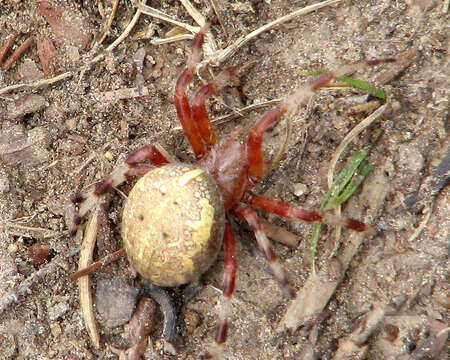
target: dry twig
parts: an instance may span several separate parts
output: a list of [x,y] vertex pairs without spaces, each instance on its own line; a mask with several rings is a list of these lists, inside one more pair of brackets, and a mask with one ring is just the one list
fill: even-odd
[[356,329],[351,334],[344,338],[339,340],[337,352],[334,355],[333,360],[358,359],[364,359],[369,349],[369,345],[365,344],[367,340],[383,321],[386,313],[386,306],[375,306],[360,322]]
[[102,44],[105,39],[110,32],[111,31],[111,27],[117,12],[119,4],[119,0],[115,0],[112,8],[110,16],[106,25],[105,26],[105,30],[102,36],[99,41],[99,44]]
[[[100,337],[94,313],[92,295],[89,276],[85,276],[78,279],[79,294],[80,300],[80,306],[82,311],[82,315],[92,343],[95,348],[100,348]],[[82,246],[80,252],[79,265],[79,269],[85,268],[91,264],[95,245],[98,227],[98,211],[93,211],[85,231]]]
[[11,35],[3,46],[0,50],[0,65],[2,64],[4,59],[14,43],[19,34],[18,33],[14,33],[16,34]]
[[56,266],[60,259],[60,257],[54,257],[52,261],[45,265],[15,287],[9,291],[0,298],[0,315],[10,306],[18,302],[22,298],[27,296],[32,293],[31,287],[36,283],[41,281],[49,274],[54,273]]
[[3,66],[3,69],[6,70],[10,69],[14,64],[27,49],[32,45],[33,41],[33,37],[31,36],[30,36],[17,48],[11,56],[11,57],[6,60]]

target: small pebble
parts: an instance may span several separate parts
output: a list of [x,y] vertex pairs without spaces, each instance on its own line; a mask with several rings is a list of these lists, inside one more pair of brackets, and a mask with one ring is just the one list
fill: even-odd
[[193,310],[189,309],[186,312],[184,319],[185,326],[188,333],[191,334],[194,332],[199,325],[200,321],[200,317],[199,313]]
[[394,342],[397,338],[398,336],[400,331],[398,327],[394,325],[390,324],[385,324],[384,329],[384,330],[386,334],[386,339],[391,342]]
[[104,154],[105,159],[109,161],[112,161],[114,157],[114,156],[110,151],[106,151]]
[[398,162],[400,169],[404,170],[408,170],[416,172],[421,171],[424,165],[424,160],[423,156],[417,148],[417,145],[411,144],[401,144],[399,147],[399,162]]
[[46,244],[35,244],[31,246],[30,246],[28,250],[28,256],[34,265],[38,265],[43,263],[47,260],[50,253],[51,248],[50,245]]
[[295,196],[296,195],[298,197],[305,195],[309,192],[307,185],[300,183],[296,183],[292,185],[292,190]]
[[102,280],[97,283],[96,298],[96,307],[105,324],[109,328],[113,328],[127,323],[130,319],[134,310],[139,292],[139,289],[131,286],[119,280]]
[[2,169],[0,169],[0,193],[4,194],[10,191],[10,183],[6,172]]
[[48,309],[48,316],[51,321],[57,320],[60,317],[68,311],[70,310],[70,306],[68,302],[60,302],[53,306]]
[[393,297],[391,301],[392,305],[394,305],[396,309],[400,309],[406,301],[407,300],[407,296],[405,294],[401,294],[394,297]]
[[46,106],[46,102],[44,97],[39,95],[34,94],[30,94],[22,97],[13,103],[8,106],[7,116],[11,119],[19,119],[28,114],[38,112]]

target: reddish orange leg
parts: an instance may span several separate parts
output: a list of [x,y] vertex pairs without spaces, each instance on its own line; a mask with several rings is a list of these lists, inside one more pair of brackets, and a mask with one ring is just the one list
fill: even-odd
[[335,78],[355,71],[361,67],[368,65],[371,66],[389,62],[395,62],[397,59],[390,58],[386,59],[379,59],[361,62],[345,66],[334,72],[326,73],[308,82],[305,86],[298,89],[292,94],[281,101],[279,105],[269,111],[255,124],[250,133],[248,141],[249,180],[254,184],[258,183],[264,177],[264,164],[262,144],[264,132],[277,122],[283,114],[292,112],[299,106],[307,102],[315,92],[326,85]]
[[226,86],[236,71],[236,67],[229,67],[218,75],[212,82],[204,86],[197,92],[192,101],[192,113],[201,136],[209,149],[218,141],[216,135],[212,129],[205,103],[208,98],[214,94],[217,90]]
[[245,220],[247,222],[254,232],[258,246],[263,253],[270,266],[271,272],[282,288],[285,293],[292,298],[295,296],[295,292],[289,282],[283,269],[276,256],[264,231],[261,223],[256,212],[252,209],[247,207],[242,206],[233,211],[240,218]]
[[309,222],[321,222],[336,226],[343,226],[359,232],[369,231],[373,231],[372,227],[369,226],[360,221],[348,218],[344,218],[336,216],[328,212],[316,210],[306,210],[285,202],[256,195],[249,191],[245,194],[243,199],[246,203],[267,211],[289,219],[294,219],[303,220]]
[[[80,203],[79,211],[75,216],[73,229],[71,231],[71,235],[75,236],[81,223],[83,216],[97,204],[98,198],[102,196],[113,188],[123,183],[134,176],[142,176],[156,166],[161,166],[169,162],[167,158],[153,145],[147,145],[136,150],[129,155],[124,164],[120,165],[104,180],[99,183],[94,189],[84,194],[76,194],[73,199],[73,203]],[[150,161],[152,165],[140,163],[146,160]]]
[[219,317],[219,322],[216,334],[216,343],[219,345],[223,344],[226,340],[229,321],[229,316],[231,312],[231,300],[235,285],[236,272],[238,267],[236,259],[235,246],[235,238],[229,222],[226,223],[224,236],[225,248],[224,275],[223,279],[221,309]]
[[202,139],[197,125],[194,120],[186,92],[187,87],[192,80],[195,71],[196,65],[200,62],[205,33],[208,29],[208,25],[205,25],[196,35],[193,41],[192,52],[187,62],[186,68],[179,77],[176,84],[174,101],[176,106],[178,117],[184,130],[184,132],[190,143],[198,159],[199,158],[203,157],[206,152],[206,146]]

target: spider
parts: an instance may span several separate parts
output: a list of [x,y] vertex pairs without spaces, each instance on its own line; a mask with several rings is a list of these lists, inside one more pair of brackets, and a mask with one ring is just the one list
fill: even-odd
[[[170,163],[169,158],[157,146],[151,145],[144,146],[131,153],[123,163],[86,195],[77,195],[73,202],[81,203],[75,222],[75,234],[83,217],[105,193],[135,176],[142,176],[130,193],[124,208],[122,223],[122,234],[125,250],[130,262],[142,277],[159,286],[172,287],[190,283],[200,277],[215,261],[223,240],[225,255],[221,305],[215,341],[219,348],[226,342],[230,313],[230,302],[234,291],[237,266],[234,237],[230,220],[232,216],[246,222],[254,233],[257,244],[267,261],[274,278],[288,296],[294,297],[294,291],[272,248],[255,209],[263,210],[290,219],[298,219],[310,222],[321,222],[337,226],[344,226],[359,232],[372,231],[371,227],[358,220],[339,217],[323,211],[302,209],[292,204],[258,195],[250,190],[264,178],[263,140],[264,132],[277,123],[282,115],[292,112],[333,79],[358,68],[362,63],[350,65],[335,72],[325,73],[314,79],[283,100],[274,108],[268,111],[252,128],[245,145],[232,138],[219,140],[212,128],[206,109],[206,100],[230,80],[237,68],[231,67],[222,72],[210,83],[200,88],[190,104],[186,92],[202,56],[202,47],[207,27],[203,27],[194,37],[191,56],[176,83],[174,100],[179,119],[197,159],[195,164]],[[369,65],[395,61],[392,59],[365,61]],[[142,163],[147,160],[152,164]]]

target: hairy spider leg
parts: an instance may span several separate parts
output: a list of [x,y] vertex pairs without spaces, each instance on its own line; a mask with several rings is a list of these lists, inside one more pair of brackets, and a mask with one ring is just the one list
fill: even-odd
[[320,222],[336,226],[343,226],[358,232],[368,232],[373,233],[374,229],[370,226],[360,221],[353,219],[340,217],[325,211],[303,209],[289,203],[260,196],[248,191],[244,196],[243,201],[248,204],[278,215],[288,219],[295,219],[310,222]]
[[212,82],[202,86],[195,95],[191,103],[193,117],[197,125],[200,134],[207,146],[208,150],[217,143],[217,137],[211,126],[211,124],[206,107],[206,100],[215,93],[218,89],[222,88],[228,84],[236,72],[237,67],[229,67],[216,76]]
[[[73,229],[71,231],[71,235],[75,236],[81,223],[83,216],[90,210],[95,207],[98,202],[98,199],[113,188],[123,183],[134,176],[141,176],[145,174],[156,166],[161,166],[170,162],[154,145],[146,145],[132,152],[127,158],[124,163],[118,166],[107,178],[102,181],[93,189],[84,194],[76,194],[72,200],[75,203],[80,203],[78,212],[75,216]],[[140,163],[146,160],[150,161],[152,165]]]
[[209,24],[204,25],[193,39],[192,52],[187,62],[185,69],[179,77],[176,84],[174,100],[177,111],[177,113],[185,134],[189,141],[197,157],[200,158],[204,156],[206,152],[206,146],[201,136],[196,123],[193,117],[186,90],[194,75],[196,65],[200,63],[202,52],[202,45],[204,41],[205,32],[209,29]]
[[238,266],[236,258],[235,243],[235,237],[232,231],[231,225],[229,221],[227,221],[224,234],[225,251],[224,268],[221,302],[221,309],[219,315],[219,321],[215,340],[218,345],[222,345],[226,340],[229,321],[229,317],[231,312],[231,300],[235,285],[236,274]]
[[274,108],[265,113],[261,119],[255,124],[251,131],[248,139],[248,143],[249,179],[254,184],[260,182],[264,175],[264,164],[262,144],[263,140],[264,132],[279,120],[283,114],[292,112],[296,110],[298,106],[307,102],[315,92],[326,85],[335,78],[351,73],[367,65],[372,66],[384,63],[395,62],[396,58],[387,58],[385,59],[379,59],[364,61],[344,66],[334,72],[325,73],[316,78],[309,81],[305,86],[301,87],[282,101]]
[[274,277],[280,285],[283,290],[288,296],[292,298],[295,296],[295,292],[288,280],[284,271],[275,254],[268,238],[264,231],[260,220],[255,210],[248,207],[240,206],[233,211],[240,218],[245,220],[253,230],[258,246],[263,253],[264,256],[268,262],[270,269]]

